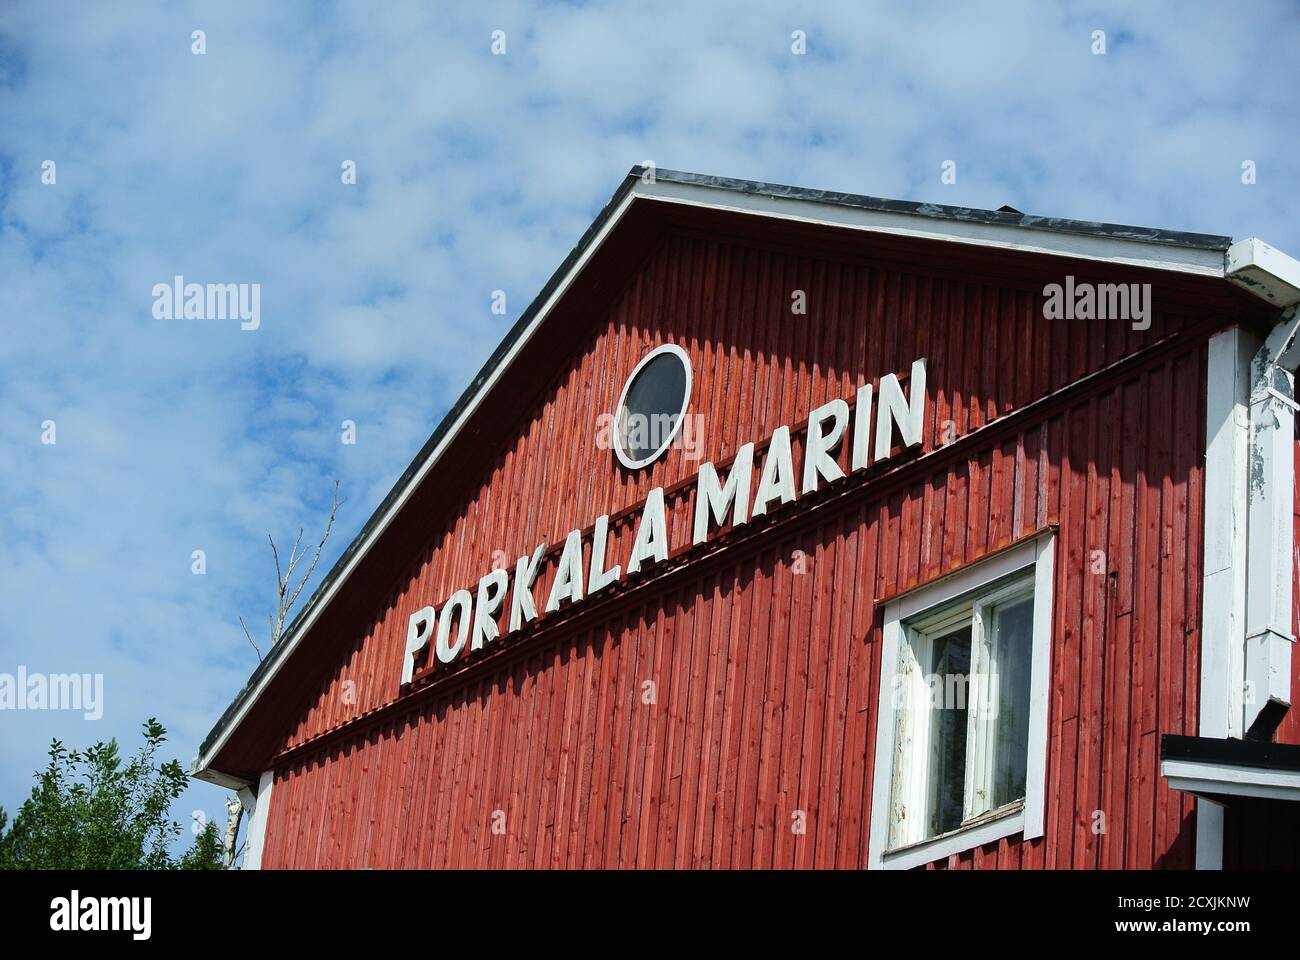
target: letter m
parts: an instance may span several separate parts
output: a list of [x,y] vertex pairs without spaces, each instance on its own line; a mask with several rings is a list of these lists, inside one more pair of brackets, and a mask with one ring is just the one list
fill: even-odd
[[739,449],[735,457],[726,483],[721,485],[712,461],[704,463],[698,472],[693,539],[693,544],[700,544],[707,539],[711,522],[724,523],[728,509],[731,509],[733,526],[747,523],[750,490],[753,466],[754,444],[748,443]]
[[239,291],[237,283],[208,283],[206,290],[206,307],[208,319],[233,319],[238,316],[239,298]]
[[1102,284],[1097,286],[1097,300],[1099,312],[1099,319],[1130,319],[1129,284]]

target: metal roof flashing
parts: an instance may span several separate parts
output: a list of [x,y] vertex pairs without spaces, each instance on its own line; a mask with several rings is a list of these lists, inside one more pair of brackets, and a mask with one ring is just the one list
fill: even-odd
[[[850,229],[874,231],[1020,251],[1078,257],[1221,278],[1228,274],[1234,249],[1229,237],[1028,215],[1011,210],[997,211],[895,200],[669,170],[634,166],[568,255],[481,368],[365,524],[324,577],[277,644],[272,648],[205,738],[190,770],[195,777],[227,787],[245,786],[245,779],[212,767],[222,748],[370,548],[375,544],[463,426],[584,267],[636,200],[686,204],[763,216],[793,219]],[[1289,289],[1300,295],[1300,264],[1257,240],[1257,247],[1244,248],[1230,279],[1273,303]],[[1268,277],[1282,278],[1280,287]]]
[[1222,804],[1243,797],[1300,802],[1300,746],[1238,739],[1162,734],[1160,769],[1170,788]]
[[885,198],[661,169],[650,172],[654,181],[647,182],[645,168],[633,167],[629,174],[647,187],[659,182],[719,190],[745,195],[791,200],[884,213],[921,217],[944,221],[978,223],[1110,238],[1207,250],[1226,251],[1232,242],[1232,237],[1026,214],[1009,207],[993,210]]
[[634,170],[636,196],[660,201],[871,232],[1037,254],[1052,255],[1222,278],[1231,237],[964,207],[905,201],[663,170]]

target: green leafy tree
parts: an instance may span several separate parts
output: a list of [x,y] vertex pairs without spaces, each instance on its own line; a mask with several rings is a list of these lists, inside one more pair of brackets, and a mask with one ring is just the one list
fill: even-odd
[[222,870],[223,854],[222,844],[214,821],[207,821],[196,837],[193,845],[181,858],[178,865],[181,870]]
[[68,750],[58,739],[51,744],[48,767],[36,775],[37,785],[19,810],[9,831],[3,832],[7,817],[0,810],[0,869],[176,869],[220,869],[220,848],[214,825],[208,823],[178,865],[170,856],[167,848],[181,833],[181,825],[170,818],[169,809],[185,788],[189,779],[177,760],[160,761],[158,755],[167,731],[152,717],[143,724],[144,744],[135,756],[124,761],[115,740],[100,742],[83,751]]

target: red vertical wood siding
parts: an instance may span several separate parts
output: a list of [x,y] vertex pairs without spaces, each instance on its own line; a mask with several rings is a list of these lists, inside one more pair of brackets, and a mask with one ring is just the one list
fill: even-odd
[[[477,493],[431,525],[429,545],[377,606],[370,629],[332,669],[294,730],[285,733],[262,859],[266,867],[860,867],[866,862],[882,623],[875,599],[946,573],[1052,524],[1058,524],[1045,837],[1027,844],[1014,837],[949,859],[942,867],[1180,867],[1192,864],[1193,804],[1158,776],[1159,734],[1196,732],[1200,602],[1205,353],[1199,315],[1160,308],[1149,332],[1114,324],[1044,320],[1038,278],[1010,281],[738,243],[704,234],[672,234],[653,252],[549,389],[503,430]],[[675,449],[648,470],[629,475],[596,442],[598,414],[609,411],[627,374],[649,347],[677,342],[694,360],[693,412],[704,416],[701,458],[719,461],[828,400],[929,357],[925,457],[807,513],[796,509],[765,531],[532,636],[480,668],[398,700],[402,650],[409,613],[478,581],[500,550],[508,562],[605,514],[637,506],[651,488],[693,477],[700,463]],[[940,447],[1102,369],[1100,376],[944,457]],[[668,499],[674,550],[689,543],[690,488]],[[612,525],[610,557],[623,563],[634,531],[628,521]],[[790,315],[791,290],[807,290],[809,315]]]
[[1225,869],[1263,869],[1294,870],[1300,862],[1300,818],[1294,801],[1239,797],[1228,800],[1225,820],[1223,865]]

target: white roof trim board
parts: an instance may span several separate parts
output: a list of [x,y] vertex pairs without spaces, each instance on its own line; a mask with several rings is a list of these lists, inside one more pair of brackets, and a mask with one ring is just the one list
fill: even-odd
[[1086,234],[1012,223],[996,223],[931,216],[915,212],[897,212],[833,205],[818,201],[748,193],[659,179],[654,184],[639,184],[635,190],[637,197],[857,230],[1034,253],[1048,254],[1218,277],[1225,275],[1223,249],[1197,247],[1104,233]]

